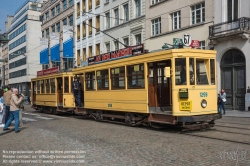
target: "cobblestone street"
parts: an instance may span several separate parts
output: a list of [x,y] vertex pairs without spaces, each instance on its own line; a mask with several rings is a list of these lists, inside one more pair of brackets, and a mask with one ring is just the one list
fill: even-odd
[[[174,129],[165,129],[159,130],[146,127],[130,127],[123,125],[111,123],[99,122],[81,117],[75,116],[60,115],[58,116],[40,113],[31,109],[26,109],[23,118],[25,126],[20,133],[10,132],[0,136],[1,160],[11,160],[4,157],[6,151],[36,151],[40,150],[45,151],[81,151],[81,158],[85,163],[78,165],[97,166],[115,166],[126,165],[130,166],[139,165],[144,166],[148,165],[157,166],[173,165],[178,166],[208,166],[213,165],[221,166],[240,165],[245,166],[250,165],[250,123],[249,118],[237,117],[226,117],[216,122],[216,127],[205,131],[198,131],[181,133]],[[20,164],[13,165],[72,165],[72,164]],[[45,159],[51,161],[56,159]],[[12,165],[4,163],[1,165]]]

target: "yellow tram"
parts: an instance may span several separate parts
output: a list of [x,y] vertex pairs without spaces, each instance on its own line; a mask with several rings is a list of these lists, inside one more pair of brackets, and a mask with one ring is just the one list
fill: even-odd
[[[127,57],[133,53],[133,48],[126,48],[118,52],[105,54],[95,57],[89,58],[89,66],[73,69],[71,73],[59,73],[32,79],[33,91],[33,104],[40,109],[51,109],[55,112],[60,111],[73,111],[78,114],[91,116],[97,120],[110,121],[116,120],[134,126],[142,124],[154,125],[155,124],[164,124],[177,125],[188,128],[195,126],[213,126],[215,120],[221,118],[217,110],[216,65],[215,66],[216,51],[212,50],[186,49],[178,49],[164,50]],[[82,94],[83,107],[75,107],[71,86],[73,75],[77,75],[83,85]],[[51,89],[61,90],[59,93]],[[54,78],[54,82],[47,82]],[[68,90],[64,90],[67,86]],[[46,88],[48,89],[48,94]]]

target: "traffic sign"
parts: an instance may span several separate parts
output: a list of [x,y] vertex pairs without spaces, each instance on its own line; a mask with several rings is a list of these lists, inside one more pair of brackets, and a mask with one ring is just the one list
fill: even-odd
[[183,44],[186,46],[190,46],[192,40],[190,34],[186,33],[184,33],[183,38]]

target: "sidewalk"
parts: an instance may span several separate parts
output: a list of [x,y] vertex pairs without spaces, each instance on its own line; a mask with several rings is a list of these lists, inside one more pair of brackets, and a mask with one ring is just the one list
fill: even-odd
[[237,117],[250,118],[250,111],[246,111],[232,110],[226,110],[226,115],[222,115],[222,116],[229,117]]

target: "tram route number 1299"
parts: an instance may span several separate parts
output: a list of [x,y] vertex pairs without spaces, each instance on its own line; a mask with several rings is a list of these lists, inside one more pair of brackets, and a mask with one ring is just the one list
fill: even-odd
[[200,92],[200,97],[208,97],[208,93],[206,92]]

